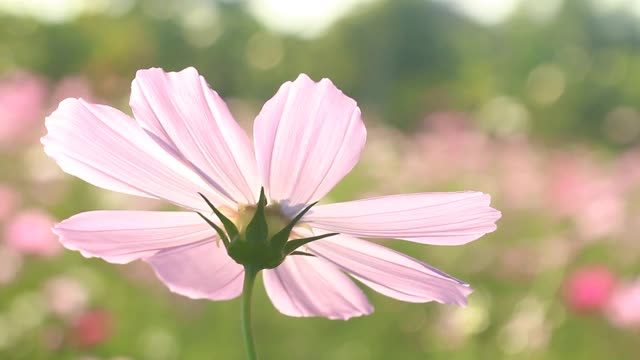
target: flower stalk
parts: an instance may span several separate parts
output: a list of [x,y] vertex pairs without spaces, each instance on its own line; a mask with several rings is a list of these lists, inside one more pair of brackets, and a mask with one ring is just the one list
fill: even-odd
[[257,360],[257,356],[254,343],[251,322],[251,306],[252,294],[255,281],[257,275],[260,270],[258,270],[250,266],[245,266],[244,282],[242,296],[242,308],[241,313],[242,331],[245,349],[248,360]]

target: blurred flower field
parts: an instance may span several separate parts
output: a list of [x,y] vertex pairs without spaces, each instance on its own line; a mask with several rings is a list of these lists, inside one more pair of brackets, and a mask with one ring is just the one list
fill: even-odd
[[[542,51],[558,44],[542,44],[543,30],[523,20],[526,8],[511,21],[477,34],[470,20],[446,11],[447,19],[464,25],[436,24],[441,5],[424,5],[432,24],[425,29],[409,18],[423,2],[377,2],[344,18],[320,37],[308,39],[275,33],[249,16],[241,2],[198,2],[213,7],[216,21],[187,14],[152,15],[141,1],[122,14],[86,14],[56,24],[8,13],[0,18],[0,97],[0,359],[242,359],[238,300],[219,302],[186,299],[171,293],[142,261],[118,267],[63,249],[50,228],[55,223],[79,212],[100,209],[172,209],[159,201],[131,197],[98,189],[62,172],[43,152],[39,139],[44,133],[44,119],[64,97],[78,97],[128,110],[129,80],[135,69],[155,65],[174,70],[199,63],[246,130],[275,85],[302,72],[331,77],[361,104],[369,138],[359,165],[324,200],[343,201],[384,194],[436,191],[477,190],[492,194],[492,206],[503,212],[497,231],[465,246],[439,247],[396,241],[381,242],[446,271],[472,285],[474,292],[465,308],[433,303],[405,304],[364,289],[377,311],[369,316],[343,321],[289,318],[277,312],[268,300],[260,283],[255,291],[254,328],[257,344],[263,359],[637,359],[640,330],[640,154],[640,93],[634,80],[640,72],[637,44],[594,29],[575,35],[574,19],[596,19],[611,25],[613,19],[568,0],[555,17],[585,11],[565,23],[559,37],[568,41],[562,52]],[[517,45],[519,37],[531,39],[531,46],[516,45],[504,72],[495,69],[490,56],[461,40],[464,33],[484,39],[494,36]],[[376,46],[376,36],[363,33],[367,19],[406,20],[406,34],[416,37],[393,48]],[[315,57],[355,45],[362,48],[323,61]],[[456,70],[448,75],[446,58],[430,55],[441,50],[456,61]],[[366,56],[373,48],[398,52],[396,58]],[[608,61],[617,64],[608,76],[598,64]],[[575,64],[588,58],[594,60],[587,71]],[[637,31],[631,24],[617,33]],[[366,78],[371,69],[386,69]],[[566,66],[561,59],[579,59]],[[520,60],[532,48],[534,55]]]

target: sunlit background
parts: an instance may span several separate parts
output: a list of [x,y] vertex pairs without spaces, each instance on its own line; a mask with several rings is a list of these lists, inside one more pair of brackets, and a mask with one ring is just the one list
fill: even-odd
[[65,174],[44,153],[38,139],[44,132],[44,118],[65,97],[80,97],[128,111],[129,86],[137,69],[156,66],[172,71],[194,65],[230,105],[237,119],[248,128],[261,106],[283,82],[303,71],[316,80],[326,76],[359,102],[370,132],[361,164],[330,194],[330,200],[347,200],[373,195],[420,191],[479,190],[491,193],[503,216],[497,232],[461,247],[434,247],[395,241],[386,243],[471,283],[475,290],[466,308],[434,304],[407,304],[367,291],[377,312],[348,322],[285,317],[273,308],[260,285],[254,309],[257,345],[264,359],[608,359],[640,359],[640,34],[640,0],[330,0],[309,2],[293,0],[216,1],[210,0],[0,0],[0,359],[151,359],[242,359],[238,301],[220,302],[194,301],[171,294],[142,262],[119,267],[63,250],[49,228],[55,222],[82,211],[101,209],[170,209],[164,204],[103,191]]

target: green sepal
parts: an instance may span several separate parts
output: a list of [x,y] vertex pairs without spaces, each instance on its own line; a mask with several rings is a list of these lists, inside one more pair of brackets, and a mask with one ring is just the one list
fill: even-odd
[[205,201],[222,223],[229,237],[229,241],[233,241],[239,236],[239,231],[233,222],[221,213],[202,193],[198,193]]
[[300,251],[293,251],[290,255],[299,255],[304,256],[315,257],[315,255],[313,254],[308,253]]
[[258,201],[256,210],[252,219],[247,226],[245,236],[247,241],[263,242],[268,240],[268,226],[265,212],[265,208],[267,203],[266,197],[264,193],[264,188],[261,188],[260,196]]
[[306,207],[291,220],[285,227],[273,236],[271,240],[276,247],[280,248],[284,247],[288,240],[291,232],[294,227],[299,221],[313,206],[317,204],[317,202],[314,202]]
[[209,219],[199,212],[196,213],[207,222],[211,227],[215,229],[222,241],[226,249],[227,248],[229,247],[229,240],[226,233],[225,234],[224,230],[214,223]]
[[302,246],[311,242],[332,236],[338,235],[340,233],[330,233],[306,238],[292,240],[287,242],[284,248],[284,253],[287,255],[291,254],[297,249]]

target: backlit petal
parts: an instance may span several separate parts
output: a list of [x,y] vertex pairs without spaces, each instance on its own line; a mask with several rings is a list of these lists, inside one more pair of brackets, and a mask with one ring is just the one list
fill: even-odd
[[213,240],[182,246],[176,248],[163,250],[152,256],[145,259],[154,269],[158,277],[173,292],[195,299],[226,300],[238,297],[242,291],[244,270],[242,266],[238,264],[228,256],[225,248],[221,243],[217,245]]
[[185,212],[153,211],[92,211],[78,214],[56,225],[53,230],[59,237],[63,245],[69,249],[80,251],[85,257],[98,257],[113,263],[126,263],[134,260],[151,256],[163,249],[214,239],[216,235],[214,230],[195,213]]
[[315,227],[332,232],[338,232],[361,237],[380,238],[397,238],[421,243],[439,245],[458,245],[470,242],[496,229],[495,223],[501,216],[500,212],[490,207],[490,196],[479,192],[452,192],[448,193],[424,193],[386,196],[355,201],[315,206],[302,220]]
[[311,317],[316,316],[334,319],[346,319],[371,313],[373,309],[363,292],[344,274],[333,265],[322,259],[298,255],[287,257],[281,265],[274,269],[264,271],[264,284],[267,292],[275,307],[284,314],[297,317]]
[[148,136],[132,118],[111,107],[91,104],[79,99],[65,99],[59,106],[46,120],[48,133],[42,140],[46,153],[55,160],[64,171],[97,186],[110,190],[146,197],[165,199],[182,207],[196,209],[208,209],[196,192],[202,192],[219,204],[220,199],[196,174],[168,154]]
[[313,242],[308,245],[310,252],[334,264],[376,291],[393,298],[409,302],[425,302],[434,301],[462,305],[466,305],[466,298],[472,291],[466,284],[430,266],[403,254],[377,244],[345,235],[340,235]]
[[216,92],[209,88],[204,78],[193,68],[188,68],[182,71],[166,73],[160,69],[139,70],[133,83],[130,104],[133,110],[135,117],[154,139],[178,159],[191,168],[222,195],[233,202],[251,204],[255,203],[260,190],[252,145],[246,133],[233,118],[226,105]]
[[358,160],[366,139],[366,130],[360,116],[360,111],[355,102],[336,88],[330,80],[324,79],[317,83],[305,75],[301,75],[293,82],[288,82],[282,85],[274,97],[266,103],[254,122],[254,137],[256,156],[262,180],[271,200],[281,201],[292,208],[318,200],[333,188],[354,166]]

